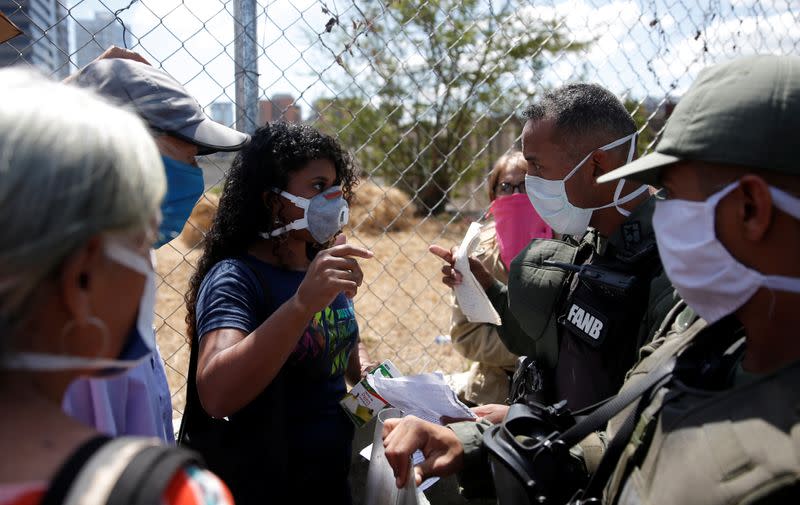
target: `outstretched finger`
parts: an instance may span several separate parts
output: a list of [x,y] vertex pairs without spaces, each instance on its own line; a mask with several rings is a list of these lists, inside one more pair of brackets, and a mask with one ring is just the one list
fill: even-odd
[[361,247],[349,244],[340,244],[328,249],[328,253],[332,256],[338,257],[353,256],[360,257],[366,259],[373,258],[374,254],[371,250]]
[[453,256],[450,251],[440,246],[434,244],[434,245],[429,246],[429,252],[439,257],[448,263],[453,263]]

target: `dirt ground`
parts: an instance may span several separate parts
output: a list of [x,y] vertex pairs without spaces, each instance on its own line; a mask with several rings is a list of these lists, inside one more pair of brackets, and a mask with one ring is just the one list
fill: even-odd
[[[445,224],[445,220],[430,219],[423,222],[417,221],[407,229],[378,234],[348,230],[349,241],[366,246],[375,252],[374,259],[361,262],[365,275],[364,283],[355,301],[362,340],[367,344],[373,360],[391,359],[400,370],[407,374],[433,371],[456,372],[468,369],[468,363],[449,345],[441,345],[434,342],[435,336],[448,333],[450,314],[450,290],[440,282],[441,261],[426,251],[431,242],[449,246],[460,241],[467,227],[462,223]],[[199,246],[192,248],[186,243],[195,241],[182,236],[159,249],[157,269],[162,281],[158,288],[156,315],[157,338],[166,366],[176,417],[180,417],[185,401],[185,378],[188,364],[189,348],[185,341],[185,315],[184,294],[200,253]]]

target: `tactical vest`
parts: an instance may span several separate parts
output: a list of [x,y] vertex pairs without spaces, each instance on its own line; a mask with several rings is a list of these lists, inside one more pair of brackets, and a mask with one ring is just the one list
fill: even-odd
[[[606,488],[603,502],[607,504],[630,505],[726,505],[759,503],[766,496],[774,498],[776,492],[787,493],[771,503],[795,503],[800,487],[800,361],[782,370],[746,384],[724,388],[704,388],[691,378],[681,378],[680,374],[653,394],[648,404],[642,408],[634,432]],[[709,335],[704,321],[698,320],[685,331],[664,341],[663,345],[636,367],[626,387],[674,355],[685,352]],[[623,412],[609,424],[609,436],[613,436],[614,428],[628,413]]]
[[[643,337],[651,332],[642,330],[642,323],[649,306],[651,282],[663,273],[653,234],[637,228],[636,239],[614,246],[591,230],[581,241],[536,240],[512,262],[508,286],[509,307],[523,330],[535,343],[535,358],[545,373],[546,401],[568,398],[573,409],[599,401],[616,393],[623,382],[625,374],[635,363],[638,349],[645,343]],[[649,204],[645,203],[637,218],[628,224],[650,223]],[[615,282],[619,279],[631,281],[623,289]],[[595,271],[574,272],[584,265]]]

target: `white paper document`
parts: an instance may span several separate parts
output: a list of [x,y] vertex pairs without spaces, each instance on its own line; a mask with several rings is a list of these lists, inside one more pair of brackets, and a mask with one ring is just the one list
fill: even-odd
[[481,225],[474,221],[470,226],[455,256],[455,268],[462,276],[463,280],[461,284],[454,287],[455,295],[461,310],[470,322],[479,323],[489,323],[499,326],[501,325],[501,319],[482,287],[472,273],[469,266],[469,257],[475,250],[480,242]]
[[[443,376],[439,373],[429,373],[410,376],[392,377],[386,377],[380,374],[372,374],[365,377],[369,384],[377,393],[391,405],[403,411],[403,415],[413,415],[439,425],[443,424],[440,418],[447,417],[458,419],[476,419],[475,414],[464,404],[457,397],[455,393],[444,381]],[[425,480],[417,489],[423,491],[439,480],[437,476]],[[419,465],[425,458],[421,451],[416,451],[413,456],[413,465]],[[365,459],[369,460],[372,452],[372,443],[359,452]]]
[[402,410],[405,415],[412,415],[437,424],[441,424],[441,417],[447,417],[457,419],[472,419],[476,417],[472,411],[458,399],[455,393],[445,382],[441,374],[429,373],[410,376],[390,378],[379,375],[371,375],[367,377],[370,385],[376,392],[390,404]]

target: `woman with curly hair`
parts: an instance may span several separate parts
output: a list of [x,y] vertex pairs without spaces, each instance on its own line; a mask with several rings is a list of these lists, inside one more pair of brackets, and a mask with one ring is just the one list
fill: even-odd
[[308,126],[280,122],[261,127],[237,157],[227,176],[219,207],[187,295],[187,323],[192,346],[185,416],[180,442],[201,451],[209,465],[229,484],[237,503],[306,503],[324,497],[327,504],[351,503],[348,479],[353,427],[338,403],[345,393],[345,379],[359,379],[358,328],[351,300],[364,278],[356,258],[372,258],[372,252],[335,237],[347,220],[348,203],[358,178],[351,158],[334,139]]

